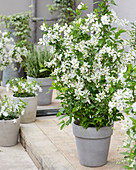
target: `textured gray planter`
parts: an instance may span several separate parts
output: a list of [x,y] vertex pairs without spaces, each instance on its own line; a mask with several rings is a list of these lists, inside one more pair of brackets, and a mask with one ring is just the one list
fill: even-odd
[[37,96],[33,97],[14,97],[13,95],[13,100],[17,102],[19,102],[21,100],[27,103],[27,105],[25,109],[25,111],[23,115],[21,115],[21,118],[20,123],[30,123],[35,121],[36,119],[37,105]]
[[27,79],[30,81],[34,79],[39,83],[41,88],[42,88],[42,92],[39,92],[38,95],[38,105],[42,105],[40,106],[44,105],[48,105],[51,104],[52,98],[52,92],[54,91],[48,89],[52,86],[52,79],[50,78],[34,78],[27,76]]
[[6,82],[9,80],[13,79],[14,77],[19,78],[20,77],[24,77],[24,73],[22,69],[20,69],[20,67],[19,63],[14,63],[14,67],[18,68],[16,69],[18,70],[14,70],[9,64],[3,71],[2,82],[2,86],[6,86]]
[[20,123],[20,118],[18,118],[16,123],[13,122],[13,120],[0,120],[0,146],[12,146],[17,144],[18,142],[18,138]]
[[111,136],[113,132],[112,127],[102,127],[98,132],[95,127],[90,127],[86,130],[80,126],[79,126],[74,123],[72,125],[73,129],[73,133],[75,136],[77,148],[78,155],[81,166],[82,165],[90,167],[95,167],[102,166],[106,164],[109,150],[110,140]]

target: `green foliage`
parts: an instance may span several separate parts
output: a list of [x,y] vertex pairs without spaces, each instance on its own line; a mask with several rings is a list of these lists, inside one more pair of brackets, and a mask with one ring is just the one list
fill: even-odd
[[[99,7],[95,9],[94,13],[89,15],[85,18],[80,17],[81,13],[81,10],[86,9],[84,4],[78,6],[76,10],[77,17],[75,18],[74,22],[71,22],[68,27],[64,26],[63,27],[56,24],[52,27],[46,27],[44,31],[44,39],[48,44],[54,48],[55,60],[51,63],[53,63],[56,71],[53,75],[55,82],[54,87],[59,93],[57,98],[61,100],[62,107],[63,107],[57,115],[59,118],[62,114],[60,125],[61,123],[61,130],[65,125],[68,126],[72,121],[72,117],[80,125],[86,129],[89,127],[96,127],[98,131],[98,129],[105,126],[109,126],[115,121],[121,120],[123,116],[121,112],[115,108],[109,111],[109,104],[112,99],[113,95],[117,90],[122,88],[122,82],[118,78],[118,74],[121,69],[122,57],[124,60],[123,51],[125,54],[123,42],[123,39],[120,37],[125,31],[118,26],[113,28],[112,27],[112,18],[115,19],[112,12],[109,8],[110,3],[115,4],[113,0],[111,1],[105,0],[99,3]],[[109,47],[113,51],[116,57],[108,52]],[[106,45],[107,48],[103,53]],[[93,40],[97,38],[97,42]],[[66,117],[68,117],[64,120],[61,120]],[[107,78],[107,72],[109,75]],[[98,65],[95,63],[100,63]]]
[[52,5],[46,5],[48,6],[48,10],[52,13],[51,14],[56,11],[59,11],[59,15],[58,18],[59,16],[58,22],[63,25],[66,23],[68,24],[69,23],[72,21],[73,21],[74,17],[73,12],[76,13],[74,12],[75,4],[76,0],[54,0],[53,2],[55,3]]
[[39,90],[40,93],[42,90],[38,83],[35,80],[29,81],[27,79],[19,78],[12,78],[14,79],[9,80],[6,85],[7,92],[9,90],[11,90],[13,92],[15,97],[32,97],[37,95]]
[[127,71],[125,72],[124,77],[126,81],[126,87],[132,90],[133,92],[133,97],[134,97],[133,101],[128,101],[128,102],[130,106],[129,108],[126,108],[125,112],[128,116],[129,115],[131,111],[133,115],[133,118],[132,115],[128,118],[132,121],[132,123],[131,127],[128,128],[126,132],[127,139],[127,143],[124,147],[126,151],[120,153],[124,155],[124,159],[123,161],[127,163],[127,165],[123,165],[124,168],[129,169],[136,169],[136,164],[135,160],[136,152],[136,139],[133,135],[133,134],[136,135],[136,111],[132,110],[133,104],[136,103],[136,72],[136,65],[134,68],[132,64],[129,64],[127,67]]
[[23,114],[25,108],[27,104],[27,103],[21,100],[17,103],[12,100],[5,95],[4,98],[5,96],[4,100],[0,100],[0,120],[11,120],[16,119],[22,114]]
[[31,17],[31,13],[30,11],[25,13],[17,13],[10,16],[3,16],[1,15],[0,17],[2,21],[2,23],[4,23],[6,27],[6,28],[11,35],[13,35],[13,36],[16,40],[16,45],[20,47],[26,46],[27,48],[27,41],[28,37],[31,37],[30,34],[31,29],[29,25],[29,21]]
[[50,68],[45,68],[44,64],[45,60],[47,62],[52,61],[50,60],[54,57],[49,53],[49,51],[46,46],[42,50],[40,47],[34,46],[33,48],[32,46],[30,50],[29,50],[25,60],[25,65],[27,74],[29,77],[38,78],[50,77],[50,76],[52,69]]
[[132,25],[132,30],[130,32],[131,38],[130,42],[131,41],[132,48],[133,47],[136,51],[136,23],[131,23]]

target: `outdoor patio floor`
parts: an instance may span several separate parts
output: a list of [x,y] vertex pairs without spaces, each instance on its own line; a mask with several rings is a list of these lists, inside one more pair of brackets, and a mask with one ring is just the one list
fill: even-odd
[[[87,169],[96,170],[111,170],[109,169],[116,170],[123,170],[122,165],[115,164],[122,158],[120,157],[122,157],[117,150],[122,145],[122,141],[123,137],[120,133],[120,127],[119,123],[115,123],[115,128],[114,133],[111,139],[111,143],[109,153],[108,160],[107,164],[101,167],[93,168],[85,167],[80,165],[77,154],[75,139],[73,135],[72,128],[71,126],[67,127],[62,130],[61,131],[58,125],[59,120],[54,116],[51,117],[46,117],[38,118],[35,123],[27,124],[22,124],[21,127],[21,140],[23,145],[30,156],[31,157],[38,168],[39,169],[48,170],[89,170]],[[119,150],[122,151],[122,149]]]
[[[38,117],[34,123],[26,124],[21,124],[20,134],[21,136],[21,142],[24,147],[33,161],[37,167],[37,169],[44,170],[99,170],[125,170],[123,169],[121,164],[117,164],[117,163],[122,157],[121,153],[120,155],[118,149],[118,148],[122,146],[122,141],[124,137],[124,136],[120,134],[124,132],[122,131],[119,123],[115,123],[114,126],[115,129],[111,139],[111,142],[107,164],[101,167],[91,168],[80,165],[78,158],[76,147],[75,138],[74,138],[71,125],[67,127],[62,130],[59,129],[61,128],[57,125],[59,122],[58,118],[55,117],[57,116],[44,116],[42,117]],[[58,101],[54,100],[53,96],[53,99],[52,105],[42,107],[38,107],[38,109],[48,109],[60,107],[60,105]],[[9,96],[13,95],[11,93],[7,93],[5,91],[5,87],[0,86],[0,93],[1,97],[3,97],[5,93]],[[9,166],[10,164],[14,158],[15,157],[10,157],[8,161],[7,159],[7,165],[9,162]],[[19,154],[19,152],[16,152],[16,158]],[[4,154],[8,155],[8,151]],[[120,153],[122,150],[122,148],[120,148]],[[8,147],[5,149],[10,150]],[[24,170],[28,169],[24,167]],[[14,169],[17,170],[21,170],[19,169]],[[54,95],[52,95],[55,96],[55,92]],[[27,154],[26,157],[28,156]],[[0,162],[2,161],[1,159]]]

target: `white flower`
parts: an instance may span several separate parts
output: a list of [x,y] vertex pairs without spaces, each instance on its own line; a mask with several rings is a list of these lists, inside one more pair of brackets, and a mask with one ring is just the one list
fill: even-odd
[[81,2],[77,7],[78,10],[79,8],[79,10],[83,8],[81,7],[85,5]]
[[42,92],[43,91],[41,87],[39,87],[39,92]]
[[13,119],[13,121],[12,119],[13,123],[17,123],[17,119]]
[[8,113],[7,112],[3,112],[3,116],[7,117],[8,115]]
[[136,102],[132,104],[133,111],[136,112]]
[[21,113],[21,115],[24,115],[25,111],[24,109]]
[[107,14],[103,16],[102,15],[101,20],[103,25],[108,25],[110,21],[109,16],[108,18]]
[[18,87],[14,86],[12,88],[13,91],[17,92],[18,91]]
[[9,91],[10,84],[8,82],[6,85],[6,91]]

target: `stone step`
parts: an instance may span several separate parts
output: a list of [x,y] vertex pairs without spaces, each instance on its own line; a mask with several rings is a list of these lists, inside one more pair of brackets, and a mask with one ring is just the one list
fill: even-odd
[[[53,142],[52,142],[47,134],[41,130],[40,126],[43,123],[36,121],[36,123],[32,123],[27,125],[22,124],[21,127],[20,136],[21,134],[21,142],[24,147],[34,162],[38,169],[45,170],[74,170],[74,169],[69,161],[64,155]],[[51,132],[49,133],[56,135],[56,133],[51,130],[47,129]],[[50,121],[46,121],[46,126],[48,126],[49,122]],[[59,127],[54,126],[57,128]],[[53,120],[52,120],[51,121],[55,121]],[[53,125],[55,125],[54,123]]]
[[[38,118],[34,123],[28,124],[22,124],[21,127],[21,142],[30,156],[34,162],[38,169],[47,170],[111,170],[109,169],[116,170],[123,170],[121,163],[120,165],[116,164],[122,157],[117,150],[120,145],[121,148],[122,144],[122,137],[120,134],[120,127],[119,123],[116,123],[115,126],[116,130],[115,130],[111,140],[110,150],[109,153],[108,160],[107,164],[101,167],[92,168],[81,166],[78,159],[76,146],[75,139],[73,134],[71,125],[67,127],[62,130],[59,129],[61,128],[57,125],[60,121],[55,117],[52,116],[52,119],[49,117]],[[122,150],[119,151],[122,152]]]

